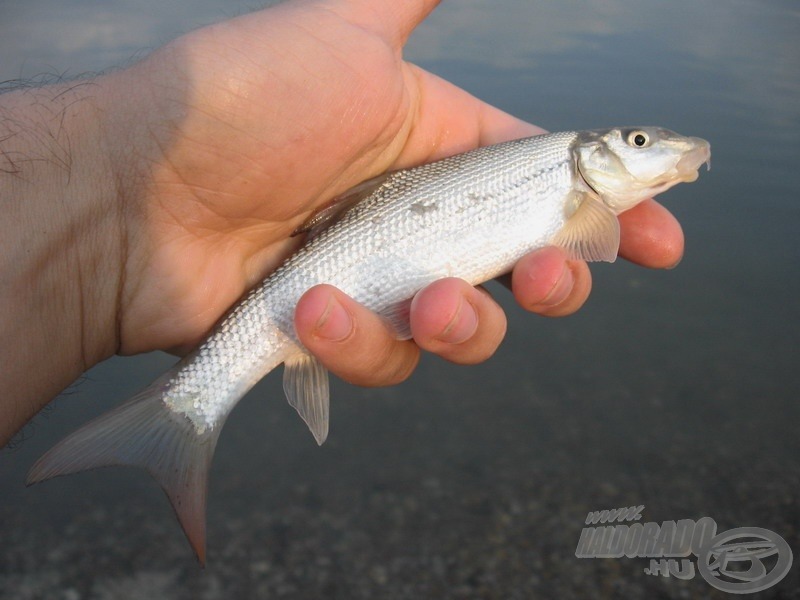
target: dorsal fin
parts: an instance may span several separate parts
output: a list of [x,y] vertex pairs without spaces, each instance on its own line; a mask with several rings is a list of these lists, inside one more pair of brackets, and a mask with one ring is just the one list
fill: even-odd
[[615,262],[618,253],[620,236],[619,224],[616,214],[595,196],[587,192],[573,192],[574,197],[570,201],[570,205],[576,207],[564,226],[558,234],[553,238],[552,243],[564,249],[568,254],[569,258],[590,261],[600,261]]
[[347,211],[368,197],[390,177],[393,173],[385,173],[366,180],[333,199],[326,205],[315,212],[301,225],[293,232],[292,236],[308,233],[310,238],[315,237],[321,231],[331,226],[340,220]]

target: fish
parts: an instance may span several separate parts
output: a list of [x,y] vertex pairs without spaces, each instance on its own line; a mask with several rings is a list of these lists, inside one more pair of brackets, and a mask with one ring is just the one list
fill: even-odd
[[476,285],[507,273],[522,256],[543,246],[557,245],[572,259],[614,262],[619,248],[619,214],[681,182],[694,182],[703,163],[710,169],[710,143],[700,138],[683,136],[661,127],[620,127],[608,129],[550,133],[483,147],[416,167],[385,174],[361,184],[309,219],[296,233],[308,236],[303,246],[235,305],[197,348],[140,393],[64,438],[32,466],[26,484],[104,466],[136,466],[145,468],[164,490],[201,565],[206,563],[205,515],[209,468],[220,432],[232,408],[264,376],[283,363],[283,386],[287,398],[321,445],[329,432],[329,385],[327,369],[300,343],[293,326],[294,309],[302,294],[316,284],[332,284],[385,318],[393,326],[399,339],[410,339],[409,308],[414,294],[439,278],[458,277]]

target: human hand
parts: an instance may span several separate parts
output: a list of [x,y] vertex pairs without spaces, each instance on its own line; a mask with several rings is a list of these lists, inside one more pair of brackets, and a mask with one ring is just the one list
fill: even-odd
[[[408,35],[437,3],[431,0],[404,4],[362,1],[289,3],[194,32],[176,41],[122,75],[130,81],[148,81],[156,102],[155,112],[148,106],[143,133],[132,149],[133,163],[147,164],[152,177],[139,182],[133,200],[145,218],[135,226],[143,233],[129,237],[147,240],[128,252],[128,289],[123,292],[119,349],[124,353],[167,347],[185,350],[197,343],[230,304],[277,266],[297,245],[288,235],[326,200],[385,170],[411,166],[481,145],[543,131],[481,102],[448,83],[402,60],[401,49]],[[418,295],[411,312],[414,342],[400,342],[380,319],[328,287],[311,291],[297,307],[297,330],[301,339],[332,371],[354,382],[372,385],[397,382],[413,370],[420,347],[459,363],[479,362],[494,352],[506,329],[503,311],[487,295],[457,281],[438,282]],[[562,253],[550,248],[526,257],[513,272],[515,298],[527,309],[552,317],[572,313],[584,303],[591,286],[587,264],[564,260]],[[650,205],[624,216],[623,255],[652,267],[675,262],[680,254],[681,231],[669,214]],[[625,245],[630,232],[650,220],[649,242]],[[338,303],[346,310],[338,312],[319,329],[320,317]],[[351,327],[344,335],[336,316],[350,318]],[[335,343],[325,342],[324,329],[334,330]]]
[[[122,352],[135,352],[153,347],[192,347],[231,303],[275,267],[295,246],[288,234],[325,200],[382,171],[413,165],[487,143],[539,132],[400,59],[404,39],[436,2],[419,3],[405,14],[392,13],[388,5],[351,2],[335,4],[290,4],[201,30],[168,46],[138,67],[170,102],[162,101],[162,113],[180,115],[155,143],[162,157],[142,152],[156,167],[138,202],[158,208],[145,225],[154,241],[132,253],[137,269],[128,279],[141,282],[125,305],[119,344]],[[494,351],[505,333],[505,318],[497,303],[461,282],[438,282],[418,296],[411,311],[415,343],[397,341],[382,321],[341,294],[325,288],[311,291],[297,308],[297,329],[302,341],[333,371],[351,381],[372,385],[397,382],[414,369],[420,347],[461,363],[482,361]],[[529,310],[553,317],[572,313],[584,303],[592,284],[586,263],[565,261],[560,253],[550,248],[527,257],[514,269],[513,286],[518,302]],[[665,211],[645,205],[623,217],[623,255],[651,267],[674,263],[680,254],[680,229]],[[651,225],[646,243],[625,243],[643,222]],[[344,309],[320,329],[318,323],[335,298]],[[326,342],[325,329],[333,331],[334,343]],[[348,316],[350,328],[334,319]]]

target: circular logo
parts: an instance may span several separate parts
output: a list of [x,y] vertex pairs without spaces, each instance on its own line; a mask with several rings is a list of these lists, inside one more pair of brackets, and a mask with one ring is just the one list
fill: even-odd
[[[792,552],[786,541],[779,535],[766,529],[753,527],[743,527],[725,531],[710,539],[703,547],[698,549],[698,569],[703,578],[712,586],[722,591],[735,594],[754,593],[768,588],[779,582],[788,572],[792,563]],[[769,570],[766,565],[776,563]],[[772,557],[777,556],[777,560]]]

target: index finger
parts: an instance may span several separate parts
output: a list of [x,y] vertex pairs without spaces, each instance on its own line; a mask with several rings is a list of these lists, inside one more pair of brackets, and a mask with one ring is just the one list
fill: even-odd
[[651,268],[673,268],[681,261],[684,249],[684,238],[682,229],[676,218],[662,205],[650,199],[619,215],[620,227],[620,242],[619,255],[635,264]]

